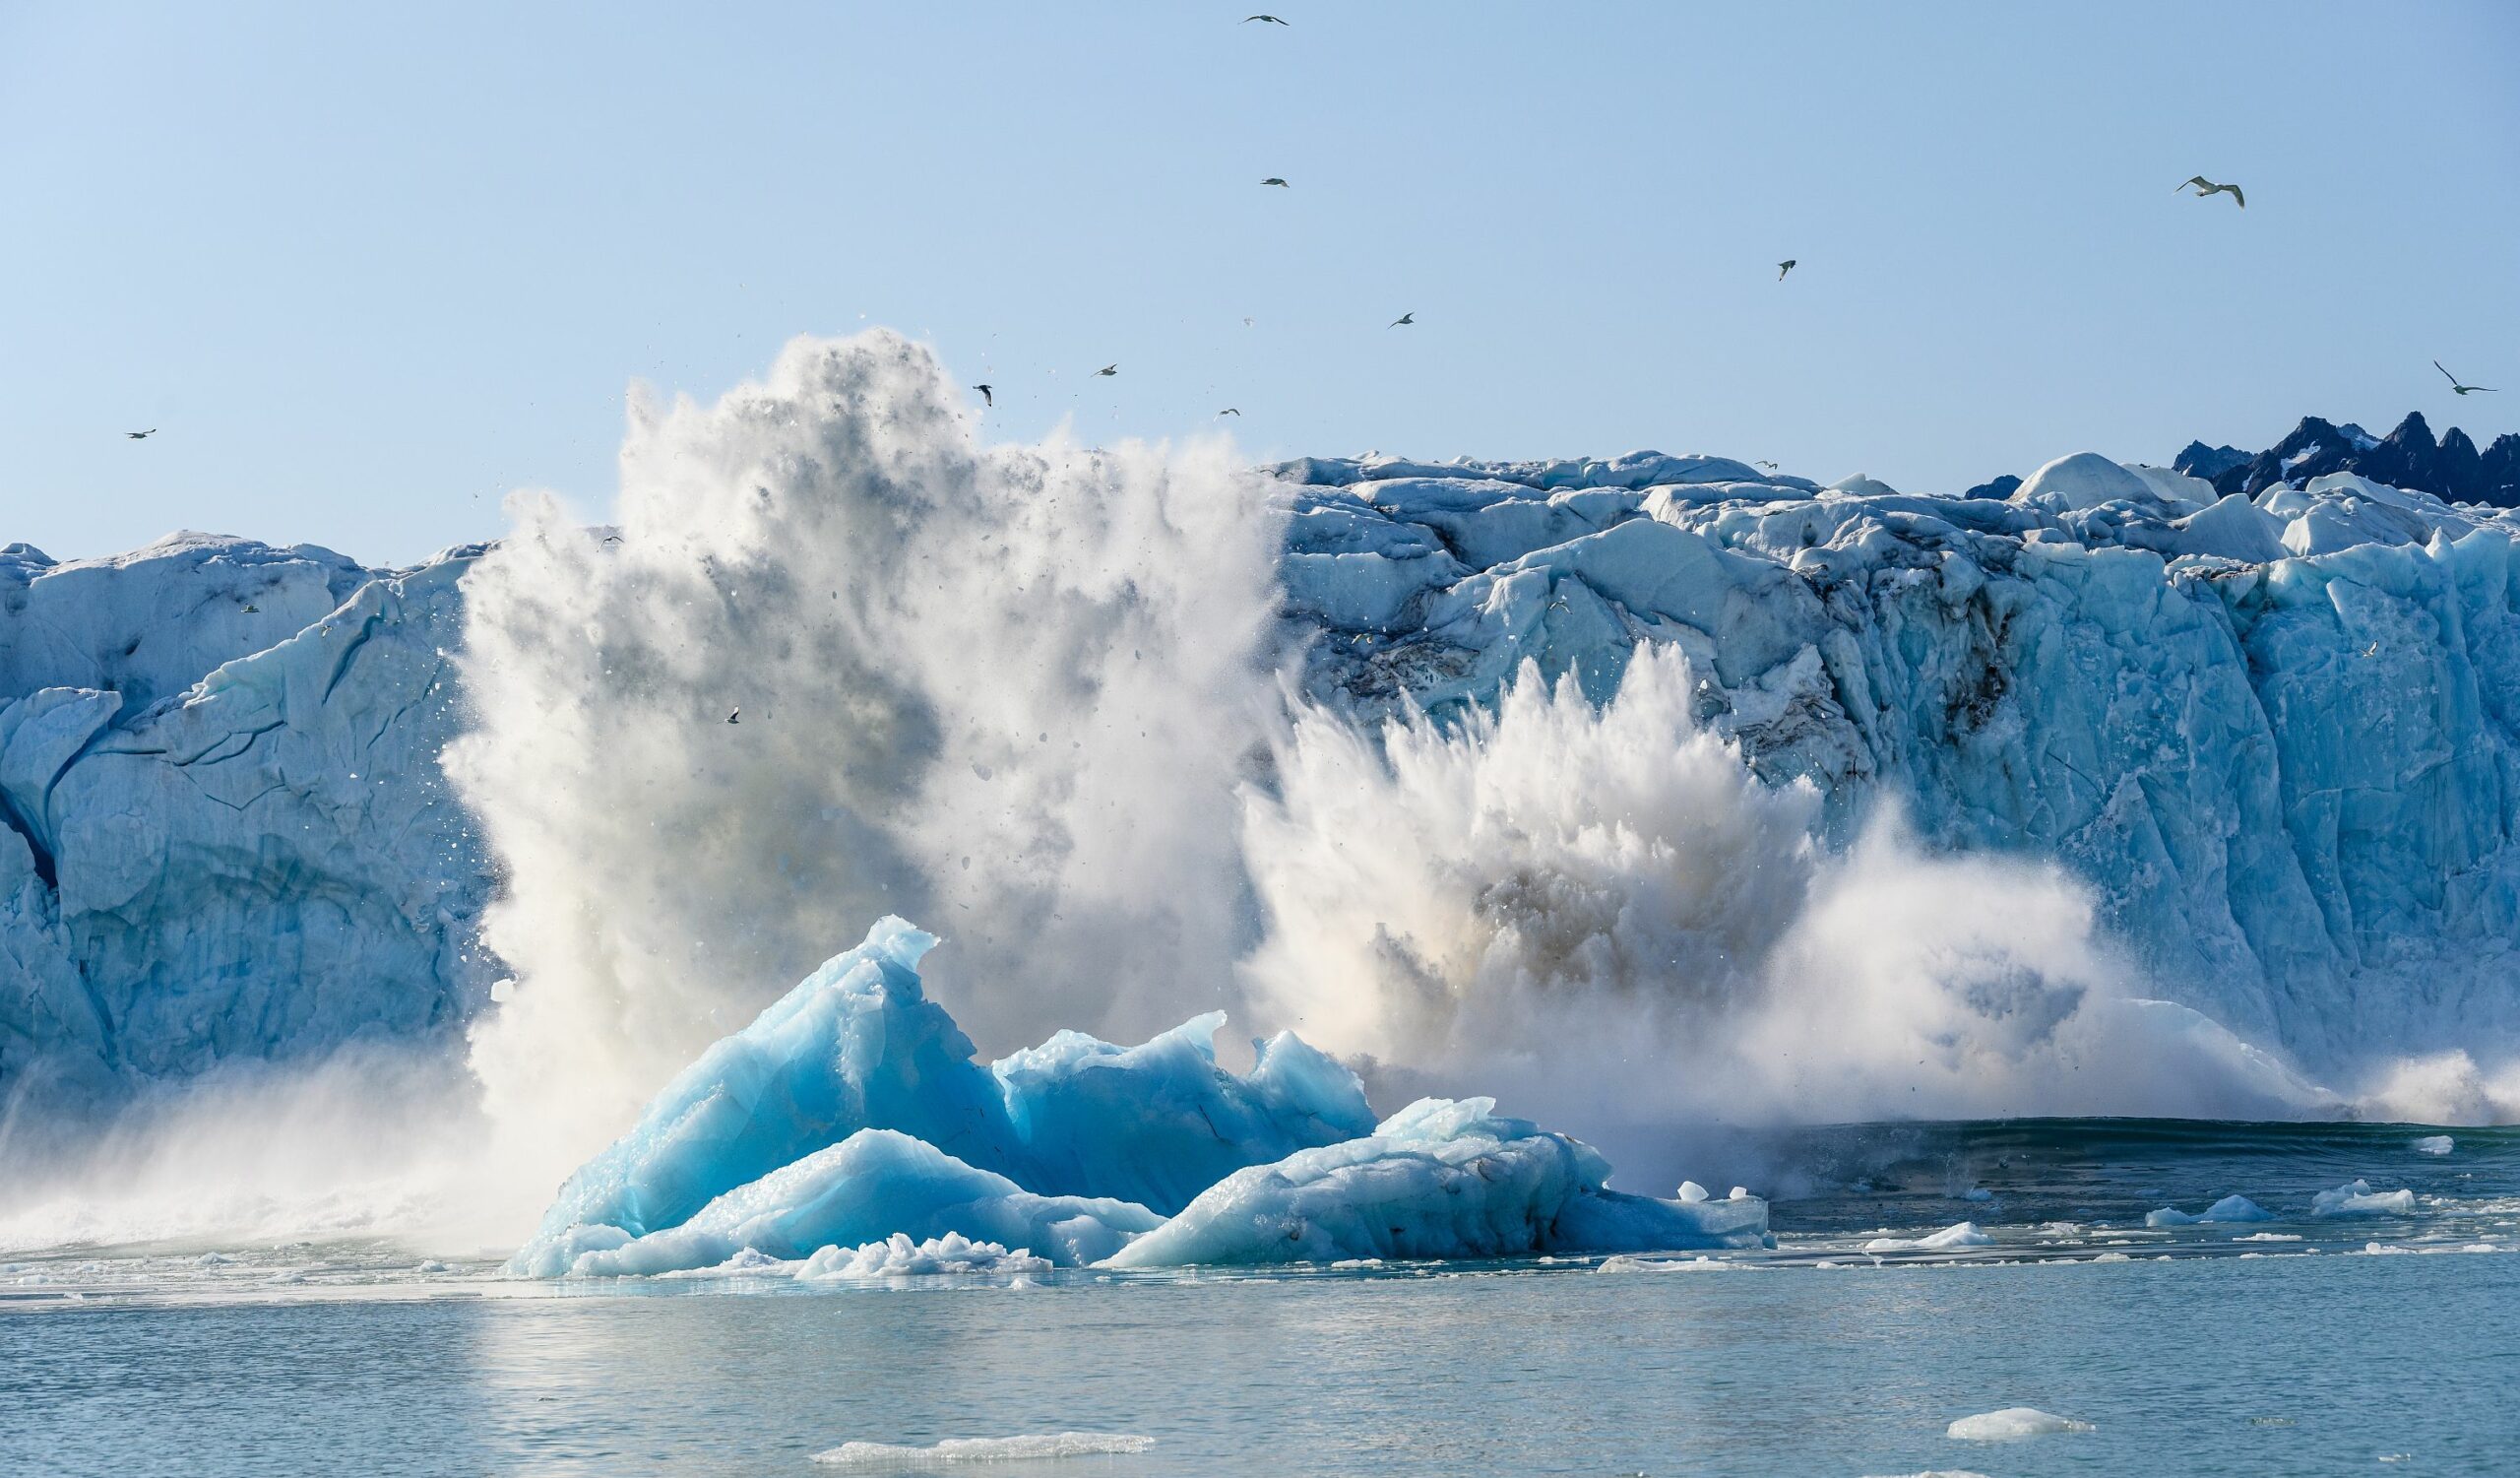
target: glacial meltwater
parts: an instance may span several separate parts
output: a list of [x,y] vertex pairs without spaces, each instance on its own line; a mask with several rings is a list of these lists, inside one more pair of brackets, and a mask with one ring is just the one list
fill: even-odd
[[1809,1128],[1693,1149],[1768,1193],[1777,1248],[1510,1260],[1119,1272],[1092,1269],[815,1278],[770,1263],[652,1277],[527,1279],[503,1272],[501,1254],[362,1241],[27,1249],[0,1253],[0,1471],[12,1474],[793,1474],[955,1469],[996,1474],[2106,1474],[2506,1473],[2520,1430],[2509,1396],[2520,1349],[2520,1130],[2143,1121],[2018,1121]]

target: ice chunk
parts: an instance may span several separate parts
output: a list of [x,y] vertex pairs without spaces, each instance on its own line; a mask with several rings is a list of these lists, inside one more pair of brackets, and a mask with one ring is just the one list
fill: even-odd
[[1013,1173],[1028,1185],[1085,1193],[1119,1194],[1169,1215],[1229,1172],[1303,1149],[1370,1133],[1374,1119],[1356,1076],[1289,1032],[1255,1045],[1258,1060],[1243,1079],[1218,1068],[1212,1039],[1227,1017],[1212,1011],[1137,1047],[1119,1048],[1075,1031],[1062,1031],[1040,1046],[1002,1060],[992,1066],[1025,1164]]
[[1163,1218],[1133,1202],[1033,1194],[1002,1175],[972,1166],[895,1129],[865,1129],[718,1197],[677,1225],[634,1238],[610,1225],[579,1226],[529,1246],[511,1265],[530,1276],[610,1276],[652,1274],[718,1265],[746,1249],[780,1259],[797,1259],[826,1247],[885,1241],[897,1232],[920,1241],[950,1234],[1031,1249],[1065,1266],[1106,1258],[1132,1236],[1161,1226]]
[[[1223,1015],[1203,1015],[1137,1048],[1120,1048],[1072,1031],[984,1068],[950,1014],[924,997],[916,965],[937,940],[898,918],[885,918],[859,946],[827,962],[742,1029],[714,1045],[662,1090],[630,1132],[571,1177],[514,1267],[567,1270],[584,1254],[681,1225],[704,1206],[867,1129],[898,1130],[966,1168],[993,1173],[1020,1189],[1173,1210],[1231,1170],[1369,1132],[1373,1120],[1355,1076],[1289,1033],[1258,1046],[1258,1061],[1246,1077],[1220,1068],[1210,1041]],[[850,1244],[918,1228],[907,1223],[857,1226]],[[931,1230],[982,1235],[983,1227],[939,1225]]]
[[2312,1214],[2319,1217],[2364,1215],[2407,1215],[2415,1210],[2415,1199],[2411,1190],[2403,1189],[2386,1192],[2374,1192],[2366,1180],[2359,1179],[2347,1185],[2319,1192],[2313,1197]]
[[[560,1237],[574,1227],[611,1227],[634,1237],[678,1226],[711,1201],[872,1125],[901,1130],[970,1165],[1000,1166],[1015,1159],[1015,1136],[994,1078],[973,1061],[974,1047],[943,1009],[923,999],[915,966],[937,940],[896,917],[878,922],[860,945],[827,962],[741,1030],[716,1043],[663,1089],[629,1133],[572,1176],[544,1219],[537,1241]],[[907,1227],[869,1228],[876,1237]]]
[[1355,1257],[1490,1257],[1562,1251],[1633,1251],[1755,1245],[1765,1230],[1765,1204],[1755,1199],[1665,1201],[1606,1190],[1608,1165],[1590,1147],[1523,1121],[1494,1116],[1492,1099],[1419,1100],[1381,1125],[1372,1136],[1296,1153],[1275,1164],[1238,1171],[1200,1195],[1171,1222],[1123,1249],[1105,1263],[1116,1267],[1338,1260]]
[[2097,1430],[2094,1424],[2066,1418],[2030,1407],[2012,1407],[1961,1418],[1948,1424],[1947,1437],[1970,1441],[2010,1441],[2050,1434],[2093,1432]]
[[2412,1147],[2416,1153],[2431,1156],[2446,1156],[2452,1153],[2454,1141],[2451,1135],[2430,1135],[2417,1138],[2413,1143]]
[[2216,1201],[2203,1212],[2191,1215],[2171,1207],[2160,1208],[2147,1214],[2145,1226],[2152,1228],[2200,1224],[2261,1222],[2275,1220],[2275,1216],[2244,1196],[2235,1193]]
[[1055,1434],[993,1438],[949,1439],[925,1447],[853,1441],[810,1455],[813,1462],[856,1471],[875,1472],[921,1471],[976,1464],[1040,1461],[1061,1458],[1143,1453],[1153,1448],[1156,1441],[1148,1436],[1068,1432]]
[[1053,1264],[1022,1249],[1012,1251],[997,1243],[970,1241],[957,1232],[915,1244],[906,1234],[896,1233],[887,1239],[847,1250],[833,1245],[815,1252],[794,1274],[800,1280],[844,1280],[961,1273],[1027,1274],[1047,1271]]
[[1701,1202],[1708,1199],[1710,1193],[1705,1187],[1693,1181],[1684,1181],[1678,1189],[1677,1199],[1685,1203]]
[[1898,1251],[1937,1251],[1990,1245],[1993,1239],[1983,1231],[1972,1221],[1963,1221],[1934,1233],[1917,1239],[1877,1238],[1866,1243],[1862,1251],[1873,1253]]

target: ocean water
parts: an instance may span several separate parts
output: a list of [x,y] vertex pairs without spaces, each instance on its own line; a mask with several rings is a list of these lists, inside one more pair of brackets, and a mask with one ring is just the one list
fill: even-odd
[[[0,1255],[0,1474],[817,1474],[813,1455],[852,1442],[903,1445],[1084,1431],[1153,1439],[1144,1452],[976,1466],[990,1474],[2038,1474],[2511,1473],[2520,1444],[2520,1133],[2455,1129],[2448,1155],[2420,1153],[2421,1128],[2048,1123],[1813,1129],[1739,1146],[1779,1166],[1778,1249],[1740,1254],[1126,1276],[910,1279],[836,1288],[762,1277],[544,1284],[502,1278],[489,1261],[432,1258],[388,1242],[29,1250]],[[1946,1437],[1955,1418],[2032,1406],[2094,1429],[1994,1444]],[[2277,1214],[2270,1223],[2144,1229],[2143,1211],[2167,1203],[2193,1211],[2236,1190]],[[2405,1214],[2313,1217],[2311,1195],[2354,1179],[2414,1194]],[[1965,1220],[1983,1228],[1985,1245],[1865,1252]]]

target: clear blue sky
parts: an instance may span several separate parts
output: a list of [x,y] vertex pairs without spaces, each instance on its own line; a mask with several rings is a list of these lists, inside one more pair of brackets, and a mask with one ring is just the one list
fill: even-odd
[[[1226,404],[1254,457],[1381,449],[1422,457],[1607,454],[1641,446],[1772,458],[1824,481],[1862,469],[1909,489],[1953,488],[2073,449],[2164,461],[2190,435],[2261,446],[2306,412],[2385,427],[2410,408],[2480,433],[2520,427],[2520,4],[1528,5],[1273,0],[1293,26],[1237,25],[1249,4],[40,6],[0,4],[0,533],[69,557],[114,551],[181,526],[328,545],[377,562],[497,533],[502,491],[540,484],[604,507],[629,381],[714,397],[795,334],[887,324],[934,342],[963,378],[1001,386],[995,432],[1030,439],[1069,415],[1090,438],[1202,431]],[[2247,212],[2171,191],[2197,171],[2246,187]],[[2453,402],[2433,357],[2507,395]]]

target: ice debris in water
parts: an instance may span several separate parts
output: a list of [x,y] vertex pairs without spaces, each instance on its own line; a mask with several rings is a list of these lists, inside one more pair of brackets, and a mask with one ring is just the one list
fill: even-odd
[[2012,1407],[1966,1417],[1953,1421],[1947,1428],[1947,1437],[1969,1441],[2010,1441],[2050,1434],[2093,1432],[2097,1430],[2094,1424],[2062,1417],[2031,1407]]
[[1247,1076],[1219,1068],[1210,1044],[1223,1016],[1202,1016],[1138,1048],[1119,1048],[1071,1031],[985,1068],[947,1012],[924,998],[915,965],[936,940],[896,918],[885,918],[858,948],[837,957],[672,1080],[630,1132],[574,1175],[509,1269],[528,1276],[649,1275],[803,1262],[805,1278],[888,1269],[898,1249],[915,1265],[930,1243],[1059,1265],[1142,1266],[1473,1256],[1758,1246],[1766,1230],[1766,1204],[1737,1187],[1729,1200],[1666,1201],[1608,1189],[1609,1165],[1589,1145],[1493,1113],[1492,1099],[1420,1100],[1376,1125],[1354,1074],[1288,1033],[1263,1044]]
[[2318,1192],[2313,1196],[2312,1211],[2313,1216],[2383,1215],[2407,1215],[2415,1210],[2415,1199],[2411,1190],[2406,1189],[2385,1192],[2374,1192],[2366,1180],[2358,1180],[2335,1189]]
[[896,1233],[884,1241],[867,1243],[850,1251],[827,1246],[809,1257],[795,1275],[800,1279],[857,1279],[968,1273],[1028,1274],[1047,1271],[1053,1264],[1021,1249],[1011,1251],[1000,1244],[971,1241],[956,1232],[914,1244],[906,1234]]
[[2444,1134],[2420,1137],[2413,1141],[2412,1147],[2416,1153],[2431,1156],[2446,1156],[2453,1152],[2454,1141],[2452,1136]]
[[2275,1216],[2244,1196],[2235,1193],[2216,1201],[2203,1212],[2190,1215],[2172,1206],[2150,1211],[2145,1218],[2146,1227],[2153,1228],[2201,1224],[2260,1222],[2275,1220]]
[[875,1472],[919,1471],[976,1464],[1038,1461],[1059,1458],[1144,1453],[1155,1446],[1154,1438],[1138,1435],[1067,1432],[999,1438],[949,1439],[925,1447],[856,1441],[810,1455],[813,1462],[851,1470]]
[[1898,1251],[1939,1251],[1957,1248],[1984,1246],[1992,1243],[1992,1238],[1984,1232],[1972,1221],[1964,1221],[1921,1238],[1907,1239],[1885,1237],[1873,1239],[1864,1245],[1863,1252],[1875,1253]]

